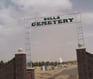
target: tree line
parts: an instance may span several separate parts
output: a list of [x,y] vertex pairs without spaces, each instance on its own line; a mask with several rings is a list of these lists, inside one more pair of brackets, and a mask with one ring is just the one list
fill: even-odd
[[39,62],[28,62],[27,65],[30,66],[32,65],[32,67],[39,66],[56,66],[62,64],[76,64],[78,62],[74,61],[70,61],[62,62],[62,63],[55,61],[56,62],[51,61],[53,62],[47,61],[43,61]]

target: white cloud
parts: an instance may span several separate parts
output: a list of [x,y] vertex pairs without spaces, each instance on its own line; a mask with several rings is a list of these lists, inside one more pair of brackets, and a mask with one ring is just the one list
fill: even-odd
[[61,11],[69,9],[72,9],[72,2],[71,4],[70,0],[12,0],[13,4],[14,3],[23,9],[27,11],[29,9],[31,12],[36,11],[34,12],[39,12],[40,14],[43,13],[41,14],[46,13],[51,13],[52,11],[52,13],[57,11]]
[[52,7],[52,8],[56,7],[61,8],[61,7],[65,9],[66,8],[71,8],[72,6],[70,1],[68,0],[33,0],[35,1],[31,0],[12,0],[15,4],[19,5],[23,5],[25,7],[31,7],[29,6],[38,7],[42,7],[40,8],[48,7]]

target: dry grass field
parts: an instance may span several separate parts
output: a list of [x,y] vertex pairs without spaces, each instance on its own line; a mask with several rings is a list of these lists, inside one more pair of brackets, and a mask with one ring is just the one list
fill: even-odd
[[[70,78],[71,74],[70,76],[70,70],[72,74],[72,72],[75,73],[76,73],[76,77],[77,76],[77,72],[75,71],[71,71],[74,70],[72,69],[77,70],[77,65],[70,65],[72,66],[68,66],[67,68],[62,68],[53,70],[49,70],[45,71],[40,70],[40,68],[35,69],[35,79],[72,79]],[[66,75],[66,73],[62,75],[60,74],[65,71],[69,71]],[[52,78],[52,77],[53,77],[54,78]],[[77,79],[78,79],[79,78],[77,78]]]

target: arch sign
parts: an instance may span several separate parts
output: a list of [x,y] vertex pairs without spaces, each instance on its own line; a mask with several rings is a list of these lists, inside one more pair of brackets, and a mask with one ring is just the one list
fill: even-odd
[[73,23],[80,22],[80,16],[79,18],[78,14],[73,14],[75,15],[69,15],[61,16],[57,16],[45,17],[35,18],[31,20],[31,25],[32,27],[36,27],[39,26],[37,27],[41,26],[52,25],[60,24],[64,24]]
[[[80,19],[81,18],[79,13],[72,13],[73,14],[61,15],[62,16],[36,17],[36,18],[32,18],[30,17],[30,18],[25,18],[24,20],[27,21],[25,22],[26,23],[25,25],[26,25],[26,49],[30,54],[31,55],[31,47],[30,47],[31,45],[30,45],[30,27],[29,26],[30,25],[31,27],[41,27],[42,26],[44,27],[44,26],[49,26],[49,25],[60,25],[60,24],[80,23],[81,22],[81,19]],[[31,59],[31,57],[30,58]],[[26,22],[27,22],[27,23]]]

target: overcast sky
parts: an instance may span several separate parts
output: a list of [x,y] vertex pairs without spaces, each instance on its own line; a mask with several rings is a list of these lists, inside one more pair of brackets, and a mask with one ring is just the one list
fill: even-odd
[[[93,52],[93,12],[93,0],[0,0],[0,60],[2,60],[6,61],[11,59],[17,51],[18,48],[25,48],[25,44],[26,40],[25,39],[25,35],[24,24],[25,24],[23,19],[25,18],[29,18],[47,16],[53,16],[67,14],[76,12],[80,12],[81,16],[82,23],[84,35],[85,42],[85,46],[89,52]],[[36,28],[32,28],[30,29],[31,37],[30,35],[31,41],[31,55],[32,61],[58,61],[59,57],[62,57],[63,61],[74,60],[76,60],[76,51],[75,51],[77,48],[77,26],[79,26],[79,24],[78,23],[74,23],[72,24],[67,24],[52,26],[48,26]]]

